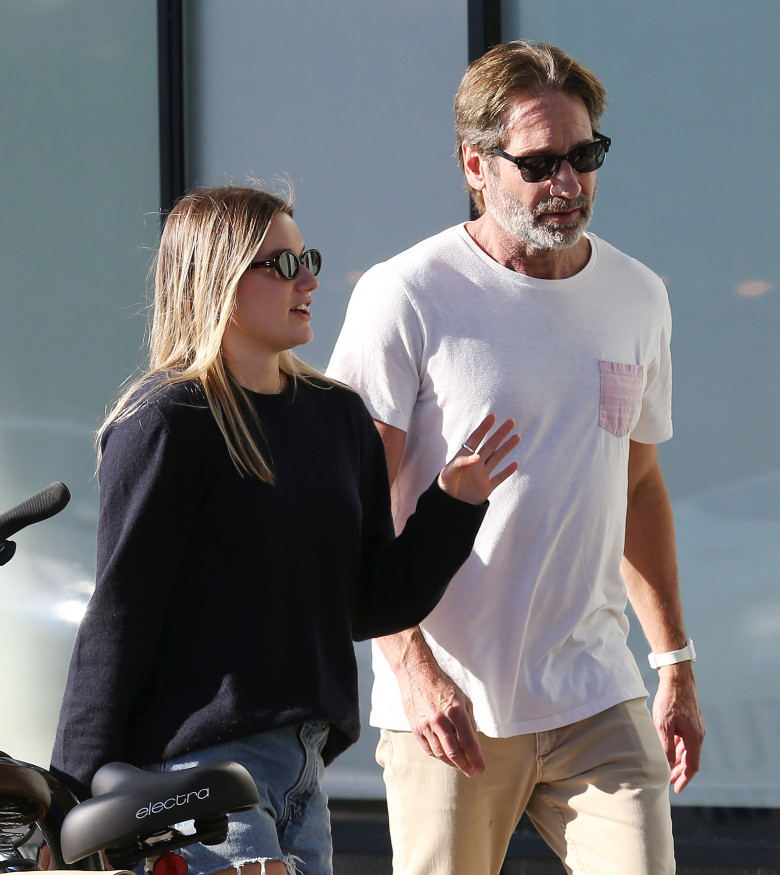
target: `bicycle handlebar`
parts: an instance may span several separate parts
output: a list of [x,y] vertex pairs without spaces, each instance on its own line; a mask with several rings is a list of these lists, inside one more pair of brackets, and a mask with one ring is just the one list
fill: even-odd
[[70,499],[70,493],[67,487],[61,482],[57,481],[4,513],[0,515],[0,546],[9,538],[25,527],[52,517],[65,508]]

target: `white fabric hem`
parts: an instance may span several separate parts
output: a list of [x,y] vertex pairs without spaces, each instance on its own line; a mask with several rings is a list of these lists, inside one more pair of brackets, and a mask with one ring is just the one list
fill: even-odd
[[[560,714],[552,715],[532,721],[524,721],[505,725],[487,724],[477,720],[477,730],[488,737],[495,738],[506,738],[539,732],[550,731],[585,720],[624,702],[636,699],[646,699],[650,696],[643,684],[616,694],[612,693],[597,700],[589,702]],[[411,731],[410,724],[404,715],[389,714],[381,715],[372,710],[369,717],[369,723],[372,727],[394,731]]]
[[302,870],[298,868],[298,864],[302,864],[302,860],[295,856],[292,855],[280,858],[268,857],[264,857],[250,858],[233,864],[232,868],[236,870],[237,875],[242,875],[242,868],[248,865],[260,864],[260,875],[267,875],[266,868],[266,863],[275,862],[281,862],[285,865],[288,875],[301,875]]

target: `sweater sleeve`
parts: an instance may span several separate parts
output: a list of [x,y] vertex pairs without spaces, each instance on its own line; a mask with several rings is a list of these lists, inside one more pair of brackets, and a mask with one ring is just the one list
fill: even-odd
[[82,798],[88,796],[92,774],[105,762],[126,759],[128,748],[128,726],[153,664],[191,524],[204,490],[203,465],[195,467],[197,429],[188,427],[185,439],[176,436],[152,403],[138,415],[114,427],[105,444],[100,472],[100,508],[97,537],[96,587],[79,630],[71,660],[52,758],[52,771]]
[[369,447],[361,484],[361,498],[363,509],[363,542],[360,585],[352,629],[353,639],[359,640],[391,634],[419,624],[438,603],[452,578],[471,553],[476,535],[488,508],[488,502],[477,506],[452,498],[441,490],[436,481],[420,496],[415,511],[407,520],[401,533],[395,537],[390,506],[390,492],[384,448],[374,425],[369,418],[367,436]]

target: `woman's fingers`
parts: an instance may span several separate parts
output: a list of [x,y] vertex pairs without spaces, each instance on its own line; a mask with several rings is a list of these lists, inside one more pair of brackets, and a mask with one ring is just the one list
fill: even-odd
[[490,478],[489,482],[492,491],[495,489],[509,477],[518,470],[520,464],[516,461],[513,461]]
[[[509,437],[515,426],[514,420],[508,419],[501,424],[485,442],[483,448],[480,449],[480,453],[484,453],[487,461],[493,457],[507,443],[512,442],[512,437]],[[513,442],[509,449],[513,448],[519,441],[519,435],[514,435],[518,439]]]
[[493,467],[520,442],[519,434],[508,437],[516,425],[513,419],[506,420],[485,440],[496,419],[495,414],[489,414],[462,445],[465,452],[472,451],[480,456],[484,463],[489,463]]
[[[521,440],[520,435],[516,434],[511,434],[494,448],[485,459],[485,465],[488,471],[492,471],[511,451],[517,447]],[[510,429],[515,426],[511,422]]]
[[463,443],[464,452],[470,450],[474,453],[478,451],[482,442],[493,426],[496,420],[495,414],[490,413],[469,436]]
[[477,505],[485,501],[496,487],[502,483],[519,468],[518,462],[513,462],[499,470],[495,470],[520,441],[520,435],[511,433],[516,423],[510,419],[506,420],[491,433],[496,421],[495,414],[489,414],[463,443],[462,447],[440,473],[439,486],[451,496]]

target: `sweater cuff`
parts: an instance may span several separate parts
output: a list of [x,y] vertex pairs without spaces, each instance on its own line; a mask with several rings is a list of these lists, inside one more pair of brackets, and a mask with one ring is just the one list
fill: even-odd
[[433,482],[419,498],[417,507],[418,511],[425,506],[427,511],[433,513],[441,526],[451,526],[454,530],[466,532],[471,536],[476,534],[489,508],[488,500],[479,505],[475,505],[453,497],[447,493],[438,485],[438,474]]

